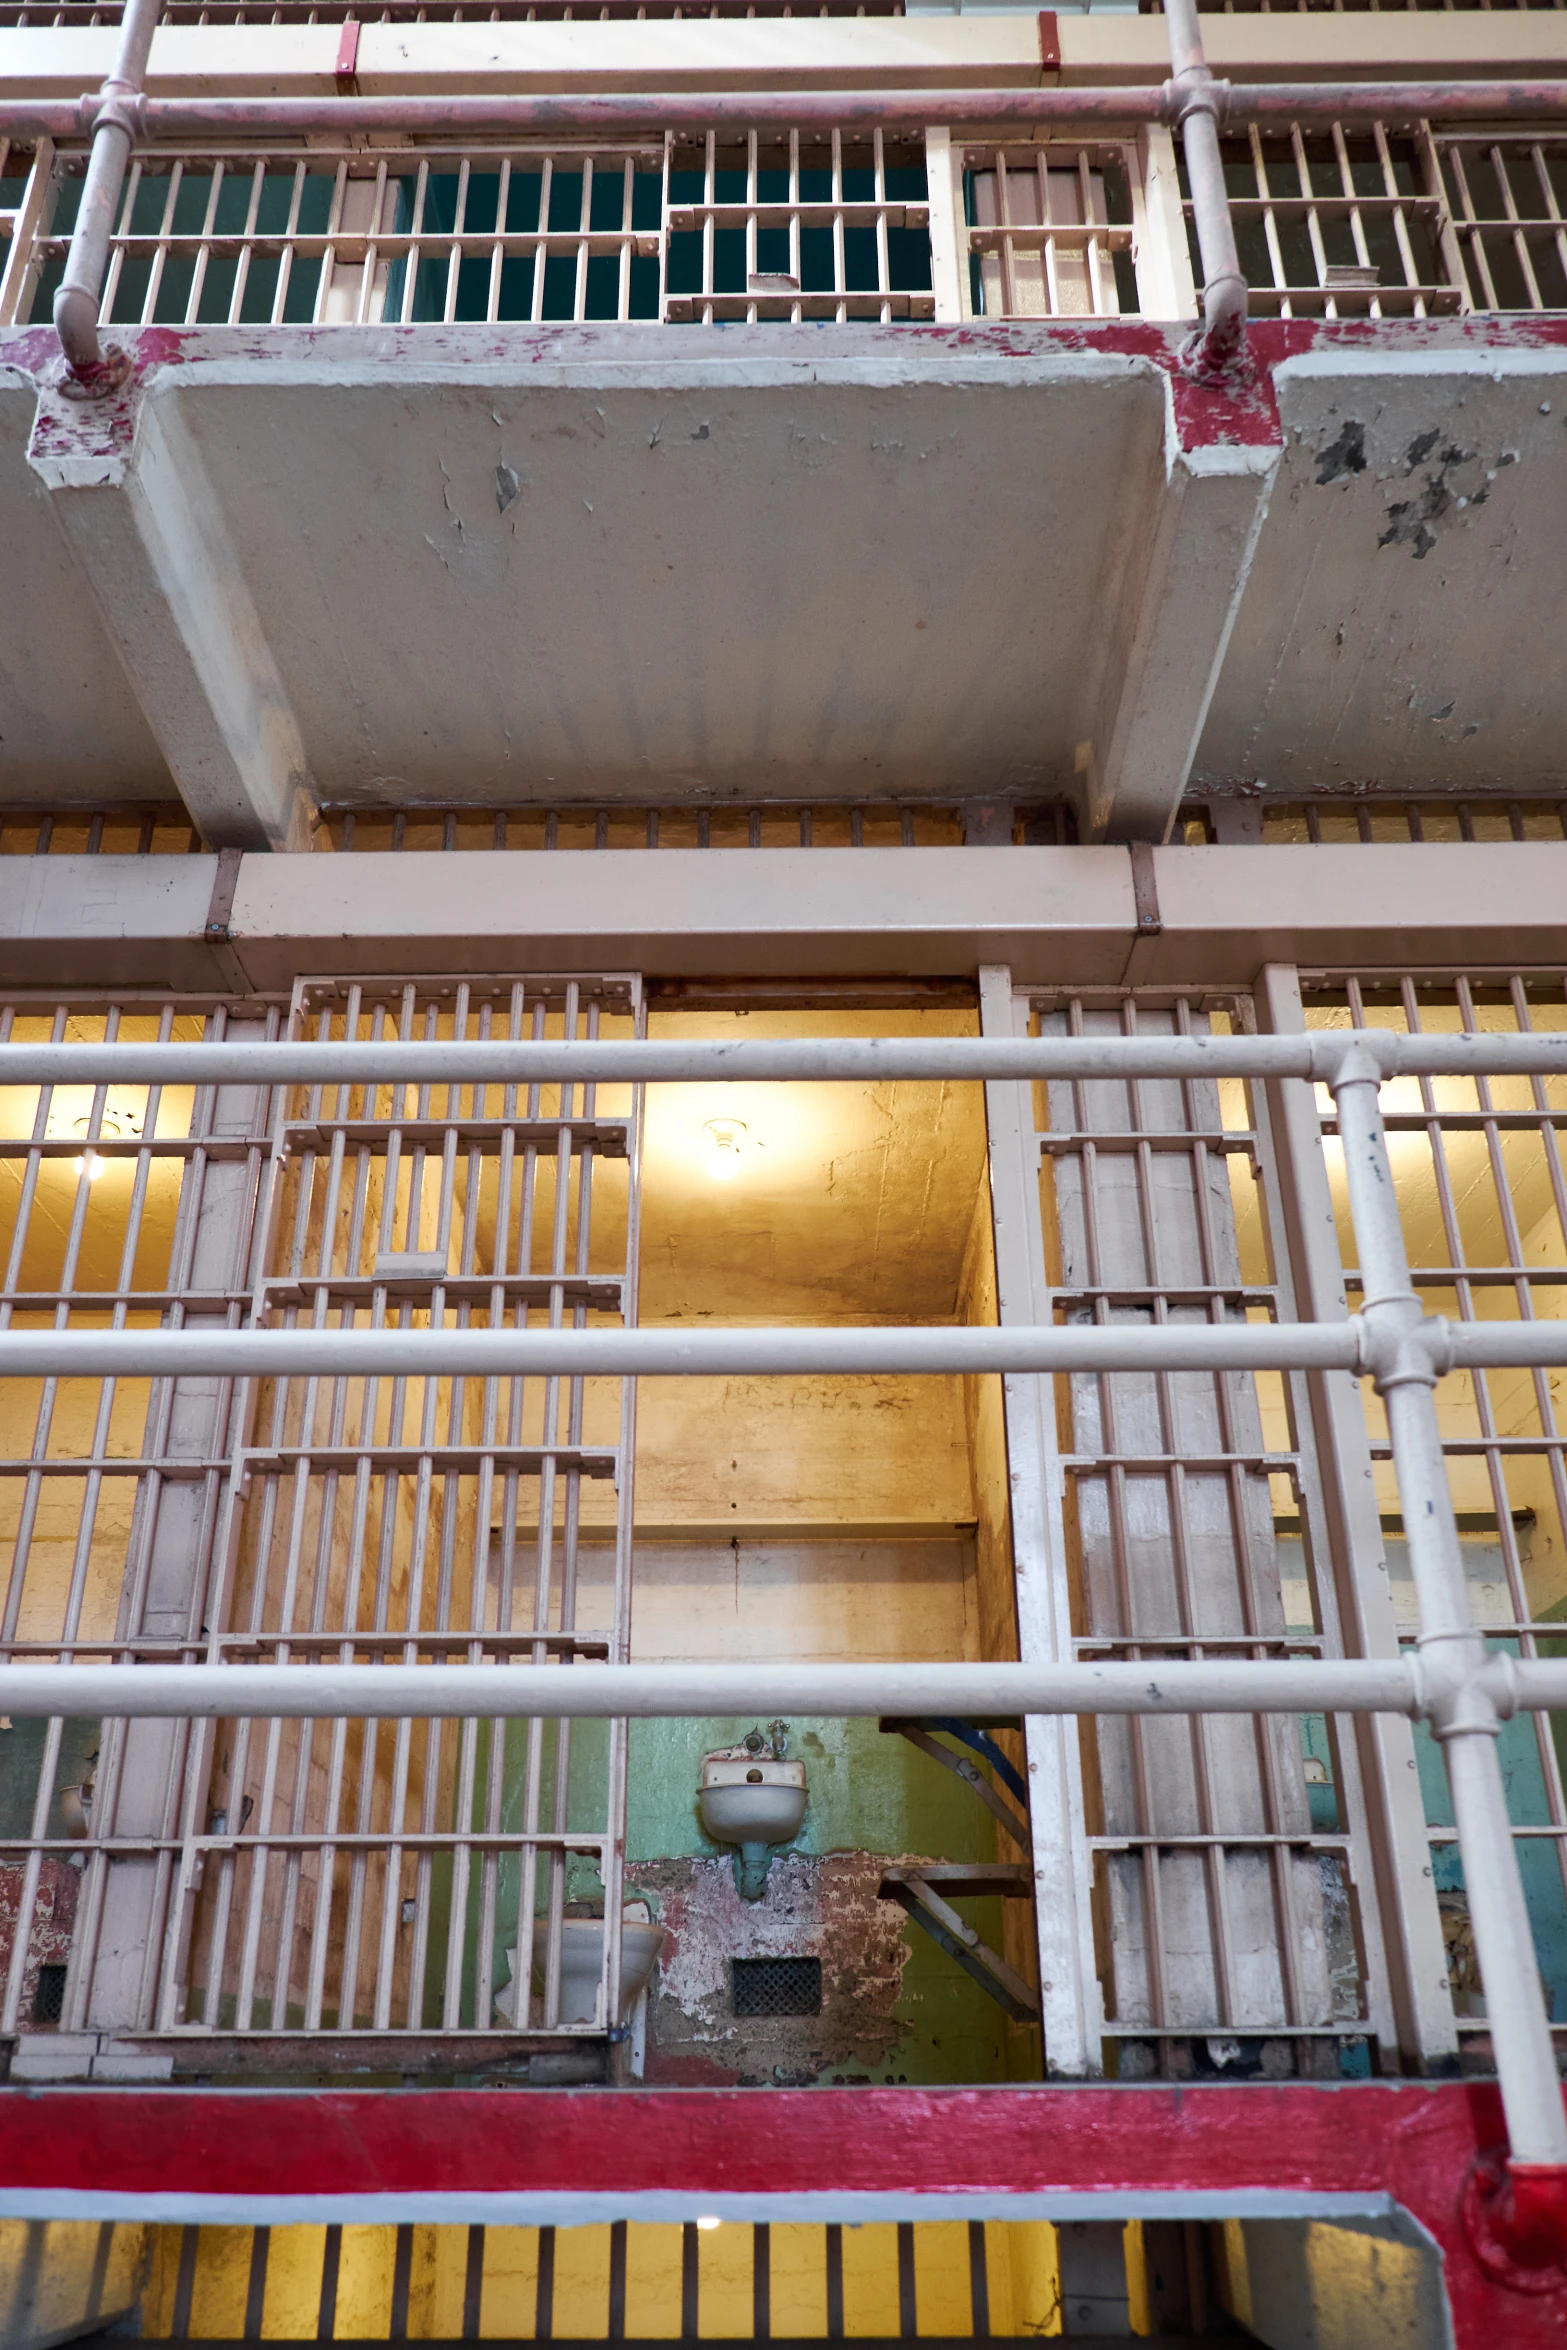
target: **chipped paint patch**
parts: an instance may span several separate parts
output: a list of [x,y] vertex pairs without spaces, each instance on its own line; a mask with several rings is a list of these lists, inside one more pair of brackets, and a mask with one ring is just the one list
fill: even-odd
[[1317,452],[1317,486],[1326,486],[1364,471],[1366,466],[1365,425],[1353,420],[1345,423],[1335,438]]
[[[885,1860],[864,1852],[837,1852],[820,1858],[792,1852],[773,1860],[765,1900],[752,1904],[739,1900],[730,1856],[663,1860],[634,1867],[635,1891],[655,1895],[667,1934],[650,2009],[647,2077],[650,2082],[721,2077],[746,2085],[810,2083],[825,2072],[867,2072],[882,2063],[907,2030],[896,2014],[908,1952],[901,1909],[877,1898]],[[819,2015],[741,2019],[732,2015],[732,1959],[818,1956],[822,1964],[822,2009]]]

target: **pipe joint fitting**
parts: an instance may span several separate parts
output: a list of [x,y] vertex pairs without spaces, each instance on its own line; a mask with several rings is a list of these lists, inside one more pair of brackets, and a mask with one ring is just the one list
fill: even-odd
[[1253,377],[1246,339],[1249,288],[1241,274],[1225,272],[1206,282],[1203,291],[1204,324],[1183,344],[1178,361],[1187,377],[1205,388],[1233,396],[1243,392]]
[[1170,128],[1180,129],[1195,115],[1207,115],[1221,129],[1229,118],[1230,84],[1213,76],[1206,67],[1190,66],[1165,81],[1161,93],[1163,118]]
[[119,132],[130,146],[146,136],[146,96],[127,83],[111,81],[104,84],[95,103],[91,124],[94,139],[108,131]]
[[86,284],[73,280],[68,266],[67,277],[55,293],[52,314],[66,369],[58,387],[63,397],[74,402],[94,402],[111,397],[129,380],[134,366],[131,357],[120,345],[101,343],[98,331],[99,300]]
[[1410,1291],[1369,1297],[1356,1321],[1357,1374],[1370,1377],[1379,1395],[1401,1385],[1416,1384],[1431,1387],[1452,1367],[1451,1335],[1445,1319],[1424,1317],[1417,1295]]
[[1314,1081],[1325,1083],[1336,1098],[1341,1088],[1353,1084],[1370,1084],[1379,1088],[1393,1072],[1394,1040],[1360,1032],[1348,1041],[1320,1033],[1311,1040],[1310,1062]]
[[1378,1394],[1385,1395],[1399,1386],[1414,1385],[1435,1388],[1439,1374],[1422,1322],[1393,1329],[1373,1330],[1371,1350],[1373,1384]]
[[1493,2282],[1521,2295],[1558,2294],[1567,2270],[1567,2165],[1555,2162],[1512,2158],[1498,2150],[1477,2157],[1466,2180],[1460,2207],[1464,2230],[1480,2267]]
[[1498,1736],[1502,1720],[1516,1710],[1517,1682],[1510,1672],[1493,1669],[1510,1661],[1488,1654],[1475,1631],[1453,1631],[1422,1635],[1412,1662],[1415,1694],[1413,1710],[1430,1725],[1432,1736],[1440,1743],[1462,1736]]

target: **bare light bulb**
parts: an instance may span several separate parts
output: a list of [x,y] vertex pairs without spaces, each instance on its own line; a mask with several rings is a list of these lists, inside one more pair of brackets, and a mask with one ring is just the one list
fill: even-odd
[[706,2231],[714,2230],[721,2226],[722,2222],[720,2215],[700,2215],[695,2219],[695,2224],[698,2229]]
[[[96,1182],[100,1175],[108,1175],[108,1159],[88,1143],[79,1159],[70,1160],[70,1172],[79,1179],[84,1174],[88,1182]],[[101,1142],[119,1142],[127,1127],[136,1134],[136,1126],[119,1113],[107,1108],[99,1120],[99,1131],[95,1138]],[[86,1135],[93,1119],[79,1119],[74,1123],[79,1135]]]
[[739,1172],[740,1155],[747,1131],[743,1122],[726,1117],[707,1121],[704,1130],[712,1145],[708,1163],[709,1176],[718,1181],[732,1181]]
[[[108,1169],[109,1161],[98,1151],[89,1145],[71,1164],[73,1173],[80,1179],[84,1175],[89,1182],[96,1182]],[[112,1112],[101,1117],[99,1139],[119,1139],[122,1133],[121,1119]],[[92,1124],[89,1118],[76,1120],[76,1131],[85,1135]]]

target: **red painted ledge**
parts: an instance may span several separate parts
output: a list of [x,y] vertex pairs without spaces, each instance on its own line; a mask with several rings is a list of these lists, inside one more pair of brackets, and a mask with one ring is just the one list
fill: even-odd
[[486,2219],[496,2224],[639,2217],[675,2220],[718,2208],[734,2217],[1314,2216],[1322,2219],[1403,2207],[1442,2249],[1459,2345],[1543,2350],[1567,2340],[1567,2267],[1509,2274],[1473,2238],[1485,2168],[1505,2142],[1500,2103],[1493,2084],[1369,2083],[959,2089],[350,2091],[53,2088],[0,2090],[0,2215],[239,2220]]

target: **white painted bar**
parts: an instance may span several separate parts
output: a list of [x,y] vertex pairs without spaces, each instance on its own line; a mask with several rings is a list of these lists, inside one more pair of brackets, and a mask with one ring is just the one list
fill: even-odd
[[[486,1377],[938,1376],[1008,1374],[1342,1370],[1379,1379],[1395,1367],[1393,1342],[1359,1315],[1334,1323],[1121,1324],[953,1327],[657,1329],[385,1328],[0,1330],[0,1377]],[[1406,1328],[1397,1345],[1418,1351],[1436,1377],[1459,1367],[1556,1367],[1567,1362],[1567,1320],[1458,1323],[1431,1316]]]
[[1297,1035],[998,1039],[977,1037],[670,1041],[661,1039],[397,1041],[222,1043],[10,1043],[0,1046],[0,1085],[269,1083],[276,1085],[475,1085],[640,1082],[973,1082],[1156,1078],[1296,1078],[1331,1084],[1348,1052],[1371,1056],[1382,1077],[1567,1075],[1567,1034],[1448,1035],[1336,1030]]
[[[1418,1657],[1395,1660],[1151,1661],[1053,1665],[992,1663],[717,1664],[518,1666],[429,1664],[83,1665],[16,1664],[0,1667],[0,1708],[14,1717],[209,1718],[693,1718],[740,1713],[850,1718],[943,1715],[979,1721],[1021,1715],[1366,1712],[1425,1712],[1426,1684]],[[1567,1707],[1567,1660],[1529,1663],[1503,1658],[1483,1673],[1485,1689],[1505,1709]]]
[[[1359,1325],[1352,1321],[1335,1324],[1078,1325],[1030,1327],[463,1329],[22,1330],[0,1330],[0,1377],[466,1377],[701,1377],[763,1375],[936,1375],[1085,1371],[1363,1369]],[[1558,1351],[1536,1360],[1567,1357],[1567,1323],[1534,1326]]]

